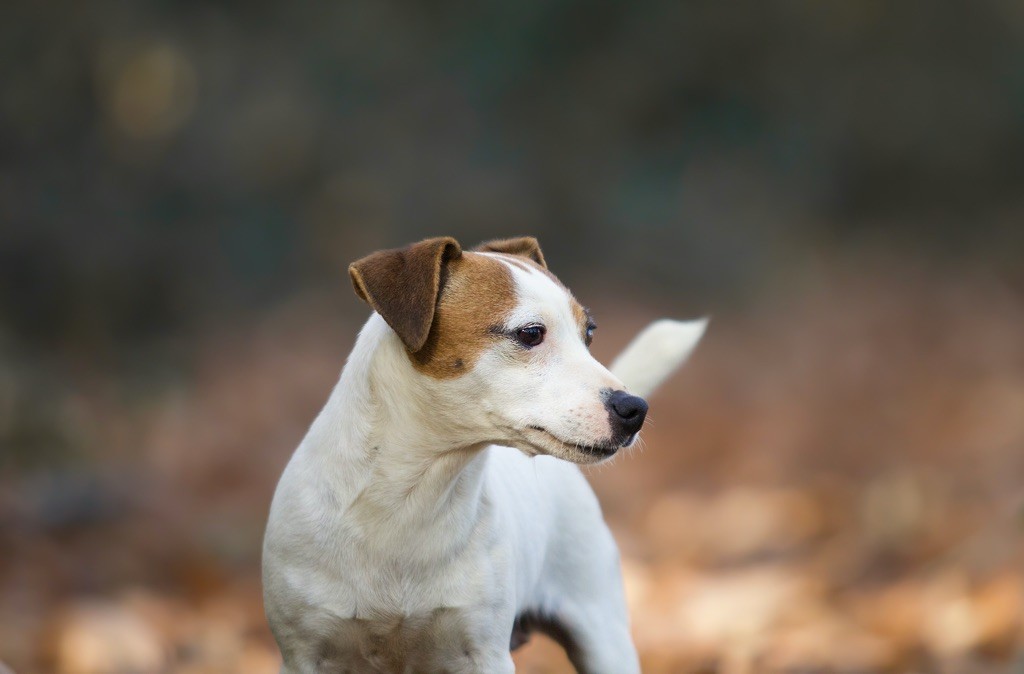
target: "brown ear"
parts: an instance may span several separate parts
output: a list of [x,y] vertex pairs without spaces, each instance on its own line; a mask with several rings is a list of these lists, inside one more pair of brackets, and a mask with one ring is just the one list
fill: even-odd
[[349,267],[349,272],[356,294],[378,312],[398,335],[411,353],[416,353],[425,345],[434,317],[436,304],[443,280],[444,267],[450,260],[460,257],[462,252],[458,242],[449,236],[424,240],[404,248],[379,251],[354,262]]
[[484,252],[494,252],[520,256],[531,259],[546,270],[547,266],[538,242],[535,237],[516,237],[489,241],[481,244],[473,250]]

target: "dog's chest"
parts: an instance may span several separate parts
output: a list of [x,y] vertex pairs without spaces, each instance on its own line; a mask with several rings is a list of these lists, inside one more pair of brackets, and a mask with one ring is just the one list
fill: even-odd
[[470,629],[471,623],[463,611],[450,608],[439,608],[424,614],[373,618],[356,618],[340,620],[319,646],[318,672],[331,673],[363,672],[378,674],[454,674],[464,671],[476,671],[478,656]]

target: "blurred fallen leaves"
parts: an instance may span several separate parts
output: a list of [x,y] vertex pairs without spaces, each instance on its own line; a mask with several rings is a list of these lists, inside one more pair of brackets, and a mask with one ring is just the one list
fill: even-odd
[[107,672],[159,671],[168,659],[164,652],[164,645],[160,634],[147,622],[134,612],[114,602],[77,602],[63,609],[55,627],[53,651],[56,671],[71,674],[103,674]]
[[[873,279],[840,283],[761,314],[719,319],[684,374],[652,400],[652,424],[645,430],[647,449],[589,473],[623,552],[623,568],[636,642],[647,674],[747,673],[992,674],[1014,671],[1024,640],[1024,552],[1019,479],[1024,458],[1024,311],[983,283],[948,286],[931,276],[917,285]],[[19,674],[276,673],[280,660],[262,614],[258,569],[260,536],[274,481],[336,377],[354,327],[323,321],[332,312],[314,298],[294,303],[252,325],[209,337],[190,382],[140,401],[101,395],[80,398],[68,434],[95,451],[81,469],[41,479],[30,474],[0,477],[0,549],[15,553],[0,556],[0,656]],[[565,654],[539,636],[514,656],[520,673],[571,673]],[[641,325],[646,316],[608,324]]]
[[258,605],[253,602],[251,594],[259,589],[250,583],[245,590],[247,596],[239,596],[237,591],[222,592],[198,605],[190,605],[176,598],[141,590],[124,593],[112,599],[79,600],[59,609],[40,642],[43,660],[56,674],[112,674],[126,672],[173,672],[177,674],[236,672],[271,674],[279,670],[280,658],[266,635]]
[[703,499],[685,492],[673,492],[659,498],[652,505],[645,518],[645,532],[651,545],[694,563],[722,563],[744,559],[756,554],[787,550],[805,543],[819,533],[824,525],[821,509],[808,495],[794,490],[755,490],[735,486],[711,499]]

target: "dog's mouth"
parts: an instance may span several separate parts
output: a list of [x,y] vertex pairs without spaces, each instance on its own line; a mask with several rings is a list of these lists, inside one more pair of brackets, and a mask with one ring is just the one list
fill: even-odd
[[597,444],[583,444],[576,442],[565,441],[541,426],[531,425],[527,429],[544,435],[548,439],[569,450],[579,452],[599,459],[608,458],[617,453],[620,448],[630,445],[635,438],[635,434],[630,436],[627,441],[620,444],[607,443]]

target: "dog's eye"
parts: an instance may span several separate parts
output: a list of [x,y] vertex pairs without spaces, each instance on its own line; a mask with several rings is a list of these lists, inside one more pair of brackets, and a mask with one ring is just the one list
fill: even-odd
[[533,347],[538,345],[543,341],[545,334],[545,328],[540,325],[530,325],[518,329],[515,333],[516,340],[521,344],[528,347]]
[[594,332],[597,326],[593,323],[589,323],[586,328],[585,337],[585,344],[589,347],[593,340]]

